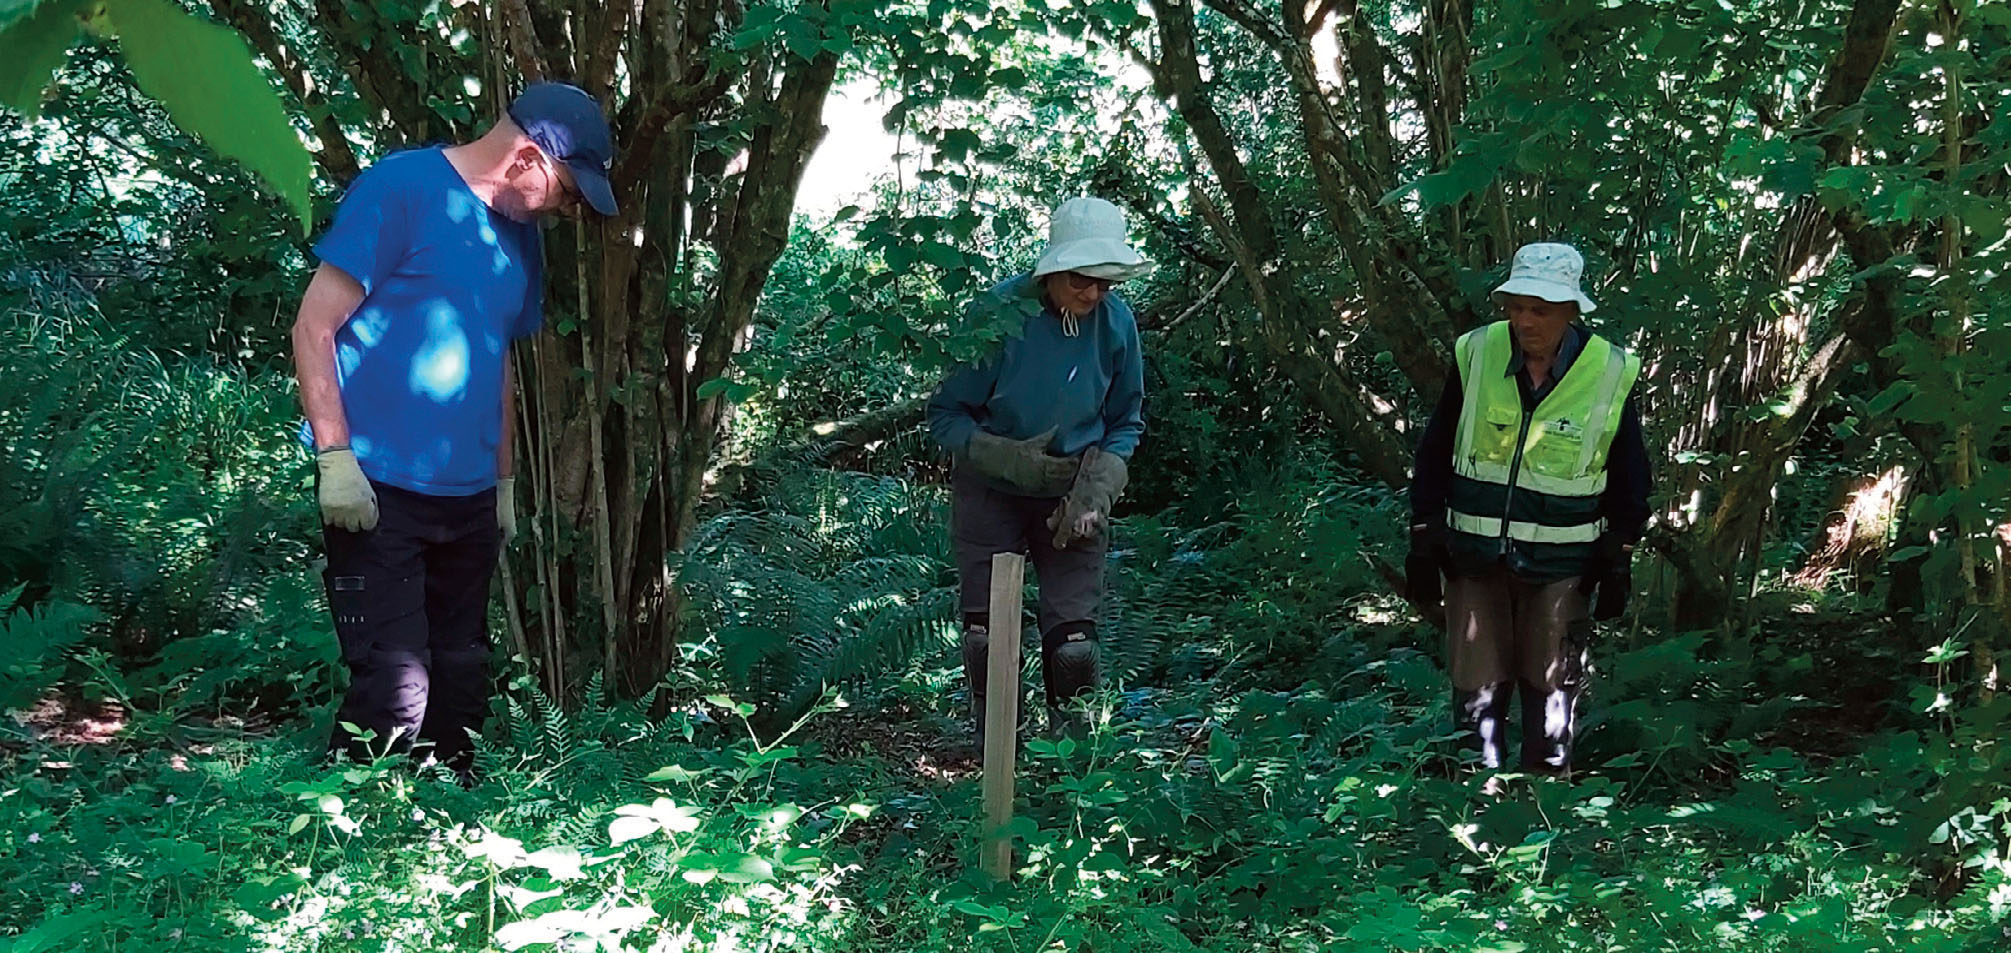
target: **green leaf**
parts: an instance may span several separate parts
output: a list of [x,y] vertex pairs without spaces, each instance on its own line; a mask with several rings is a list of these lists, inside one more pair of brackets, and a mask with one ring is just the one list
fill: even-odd
[[670,765],[652,772],[643,779],[648,782],[666,782],[689,783],[704,775],[707,769],[694,771],[679,765]]
[[1218,726],[1211,732],[1208,744],[1208,760],[1218,774],[1227,774],[1237,763],[1239,755],[1237,742],[1225,731]]
[[539,850],[529,855],[527,861],[529,865],[546,870],[553,880],[568,880],[583,877],[583,857],[578,849],[567,846],[558,846]]
[[1917,394],[1917,385],[1906,381],[1900,381],[1893,384],[1873,398],[1867,405],[1867,413],[1874,417],[1882,417],[1892,413]]
[[953,900],[950,905],[953,910],[993,922],[1004,922],[1010,917],[1010,910],[1004,907],[987,905],[968,899]]
[[764,858],[751,855],[740,856],[731,866],[718,871],[719,879],[731,883],[747,884],[768,882],[775,879],[774,866]]
[[1476,148],[1469,153],[1455,156],[1445,170],[1427,174],[1393,190],[1380,200],[1383,205],[1392,204],[1414,190],[1427,210],[1453,205],[1487,188],[1500,173],[1500,150]]
[[958,128],[945,131],[938,144],[938,148],[947,161],[960,162],[965,160],[971,152],[979,148],[983,142],[982,138],[975,132],[969,129]]
[[1765,179],[1768,184],[1782,192],[1785,198],[1797,198],[1814,192],[1824,164],[1824,155],[1812,142],[1793,147],[1781,142],[1778,157],[1766,168]]
[[1930,649],[1923,657],[1921,661],[1926,664],[1933,665],[1944,664],[1955,661],[1969,654],[1955,638],[1951,638]]
[[79,948],[85,944],[75,942],[72,938],[83,939],[78,935],[95,930],[113,918],[110,912],[92,908],[86,908],[56,915],[42,920],[27,931],[7,939],[0,947],[12,953],[34,953]]
[[289,900],[298,884],[297,878],[258,877],[248,880],[232,892],[232,898],[245,913],[262,920],[270,921],[285,915]]
[[0,31],[4,31],[15,23],[25,18],[44,5],[43,0],[0,0]]
[[0,9],[0,50],[6,54],[0,57],[0,104],[13,108],[32,118],[38,116],[43,92],[62,63],[81,29],[77,14],[83,5],[83,0],[14,0],[4,9]]
[[941,268],[954,270],[964,268],[966,264],[965,256],[955,246],[938,242],[930,242],[923,245],[921,251],[921,259],[928,264]]
[[631,841],[651,836],[657,832],[660,826],[654,818],[643,816],[622,816],[614,819],[610,824],[609,835],[611,843],[615,846]]
[[238,161],[266,181],[294,210],[305,232],[313,225],[310,198],[311,160],[289,120],[281,99],[254,63],[249,48],[234,30],[193,17],[166,0],[110,0],[106,12],[119,35],[121,48],[142,89],[161,102],[177,125],[198,137],[221,155]]
[[701,384],[695,393],[698,400],[707,400],[727,390],[733,384],[729,379],[721,377],[709,380]]

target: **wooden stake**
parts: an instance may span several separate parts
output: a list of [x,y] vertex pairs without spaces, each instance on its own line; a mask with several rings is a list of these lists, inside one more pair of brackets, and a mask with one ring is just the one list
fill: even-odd
[[981,861],[984,871],[997,880],[1008,880],[1012,867],[1012,843],[1005,831],[1013,815],[1019,694],[1020,648],[1024,555],[1003,552],[993,557],[991,580],[989,650],[986,687],[985,736],[982,783],[986,831]]

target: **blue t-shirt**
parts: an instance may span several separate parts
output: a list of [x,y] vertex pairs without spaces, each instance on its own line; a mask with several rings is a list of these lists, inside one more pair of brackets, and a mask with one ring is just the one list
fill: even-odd
[[541,238],[534,225],[515,222],[489,208],[468,186],[438,147],[391,154],[362,173],[349,188],[330,228],[313,250],[320,260],[351,275],[364,289],[364,299],[335,337],[336,373],[354,451],[365,474],[374,481],[429,495],[465,497],[495,486],[502,424],[502,379],[510,341],[536,333],[541,323]]

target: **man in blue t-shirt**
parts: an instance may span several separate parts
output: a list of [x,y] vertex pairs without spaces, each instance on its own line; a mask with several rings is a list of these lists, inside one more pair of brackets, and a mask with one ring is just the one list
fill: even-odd
[[1051,216],[1049,244],[1032,271],[989,289],[971,307],[976,312],[1019,311],[1025,324],[988,360],[954,369],[927,406],[934,439],[953,454],[951,533],[960,576],[963,656],[978,739],[982,748],[990,619],[988,604],[992,556],[1009,551],[1028,555],[1038,577],[1038,620],[1050,727],[1060,733],[1078,729],[1081,721],[1064,705],[1094,689],[1099,680],[1097,630],[1108,541],[1104,528],[1127,480],[1129,460],[1143,433],[1143,363],[1135,317],[1113,285],[1146,274],[1151,265],[1128,245],[1123,212],[1106,200],[1085,197],[1065,201]]
[[[578,87],[545,82],[529,87],[487,133],[470,143],[397,152],[364,171],[350,186],[329,229],[314,250],[320,262],[301,303],[291,340],[306,420],[302,437],[316,453],[317,491],[328,557],[325,580],[341,651],[352,676],[329,747],[357,756],[429,740],[437,758],[467,778],[473,755],[468,733],[479,728],[488,704],[487,588],[501,547],[514,532],[510,343],[535,333],[541,324],[541,242],[536,222],[550,216],[617,212],[607,175],[614,149],[600,106]],[[369,743],[345,729],[347,723],[371,733]]]

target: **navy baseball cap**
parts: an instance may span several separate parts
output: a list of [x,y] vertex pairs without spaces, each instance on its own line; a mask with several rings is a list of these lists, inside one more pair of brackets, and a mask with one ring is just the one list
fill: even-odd
[[586,91],[566,83],[544,82],[531,85],[511,103],[507,111],[512,121],[548,156],[564,163],[570,169],[580,192],[596,212],[608,217],[616,214],[617,206],[608,178],[614,154],[611,134],[598,103]]

